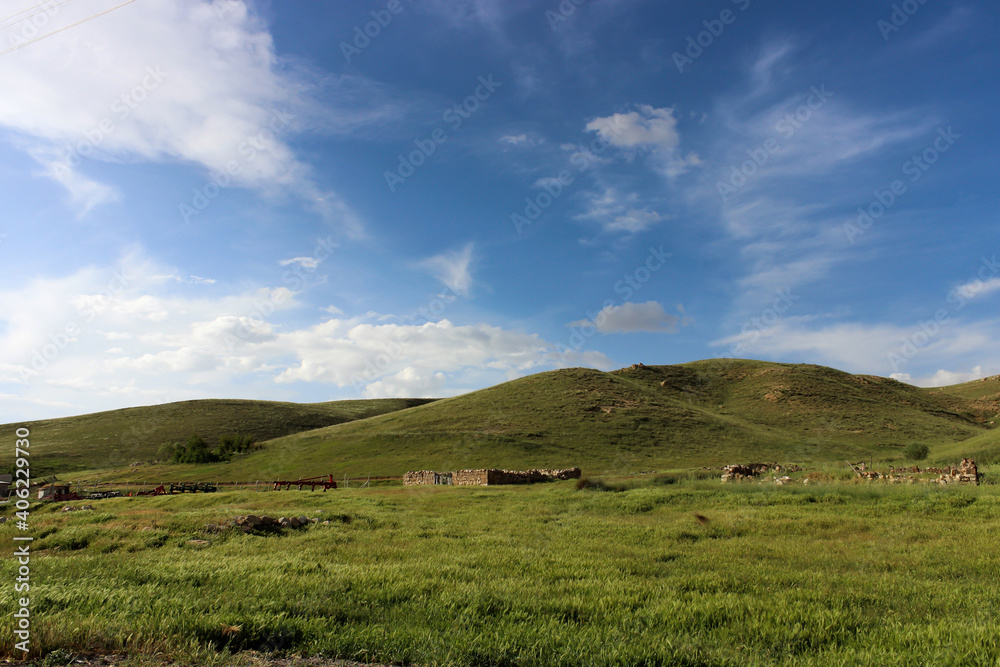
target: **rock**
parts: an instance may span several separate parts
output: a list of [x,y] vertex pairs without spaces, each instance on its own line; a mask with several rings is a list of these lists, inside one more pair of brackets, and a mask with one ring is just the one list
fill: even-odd
[[309,524],[310,523],[310,519],[305,516],[299,516],[298,518],[298,522],[300,526],[304,526]]
[[200,547],[202,546],[206,546],[211,543],[205,540],[196,539],[191,540],[187,540],[187,544]]
[[245,523],[251,527],[255,527],[261,524],[261,517],[254,515],[247,515],[245,518]]
[[322,525],[330,525],[330,521],[328,520],[326,520],[322,522]]
[[282,517],[278,519],[278,524],[283,527],[285,527],[289,526],[290,522],[290,520],[286,517]]
[[8,520],[8,518],[6,517],[0,517],[0,524],[6,523]]

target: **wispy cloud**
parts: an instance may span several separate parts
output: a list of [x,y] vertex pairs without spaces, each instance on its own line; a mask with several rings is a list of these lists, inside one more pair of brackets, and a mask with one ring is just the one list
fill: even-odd
[[467,296],[471,289],[473,282],[471,267],[474,255],[474,243],[469,242],[461,249],[440,254],[421,261],[418,266],[428,271],[456,294],[462,296]]

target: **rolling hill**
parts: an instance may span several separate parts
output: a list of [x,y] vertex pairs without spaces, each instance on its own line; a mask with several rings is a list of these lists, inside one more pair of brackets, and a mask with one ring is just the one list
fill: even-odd
[[[355,474],[374,470],[395,475],[412,468],[451,469],[482,466],[515,468],[579,466],[596,472],[623,472],[709,466],[751,460],[794,462],[841,461],[846,458],[902,457],[902,450],[914,441],[943,446],[988,432],[989,422],[1000,410],[997,401],[971,400],[945,391],[925,390],[885,378],[853,375],[821,366],[726,360],[711,360],[673,366],[645,366],[606,373],[580,368],[543,373],[417,408],[276,439],[268,447],[281,453],[282,471],[330,469]],[[239,462],[249,472],[266,450]]]
[[592,473],[620,473],[722,465],[753,460],[791,463],[838,462],[848,458],[902,459],[905,446],[919,441],[931,446],[931,458],[955,459],[972,446],[985,458],[1000,455],[1000,433],[991,430],[1000,413],[1000,379],[994,378],[952,387],[923,389],[883,377],[855,375],[822,366],[719,359],[667,366],[633,366],[608,373],[580,367],[541,373],[449,399],[339,402],[306,405],[228,401],[179,403],[35,423],[33,436],[51,455],[77,467],[116,468],[129,458],[150,458],[159,443],[197,432],[207,439],[238,431],[269,439],[260,449],[227,463],[145,468],[129,472],[130,478],[247,480],[320,475],[400,475],[409,469],[515,468],[579,466]]
[[[84,469],[115,468],[155,458],[158,449],[164,442],[183,441],[196,433],[213,446],[225,435],[246,434],[260,442],[299,432],[342,423],[427,403],[434,399],[378,399],[303,404],[284,402],[241,400],[195,400],[109,411],[57,419],[0,425],[0,440],[13,443],[16,427],[28,427],[31,433],[32,470],[35,477],[53,472],[62,473]],[[5,469],[11,462],[10,452],[4,452],[0,459]]]

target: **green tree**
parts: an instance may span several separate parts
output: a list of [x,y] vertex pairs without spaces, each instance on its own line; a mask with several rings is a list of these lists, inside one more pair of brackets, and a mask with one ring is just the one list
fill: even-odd
[[908,459],[917,460],[917,461],[926,459],[929,454],[930,450],[926,444],[920,443],[913,443],[906,447],[905,453]]

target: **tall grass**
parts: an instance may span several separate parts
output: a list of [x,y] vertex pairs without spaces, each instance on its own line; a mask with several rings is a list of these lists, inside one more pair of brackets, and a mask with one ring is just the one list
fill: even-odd
[[[634,484],[610,494],[565,483],[516,488],[402,488],[331,492],[230,493],[98,501],[94,512],[35,511],[32,570],[33,656],[56,649],[140,652],[201,664],[229,662],[247,649],[333,656],[358,660],[432,665],[843,664],[995,664],[1000,658],[995,613],[1000,607],[1000,546],[992,534],[1000,521],[1000,495],[995,487],[967,488],[834,484],[805,487],[721,485],[715,480],[678,479],[668,484]],[[204,526],[250,512],[310,516],[331,522],[273,534],[207,533]],[[3,633],[0,651],[12,654],[11,633]],[[0,610],[9,619],[13,602],[4,596]]]

